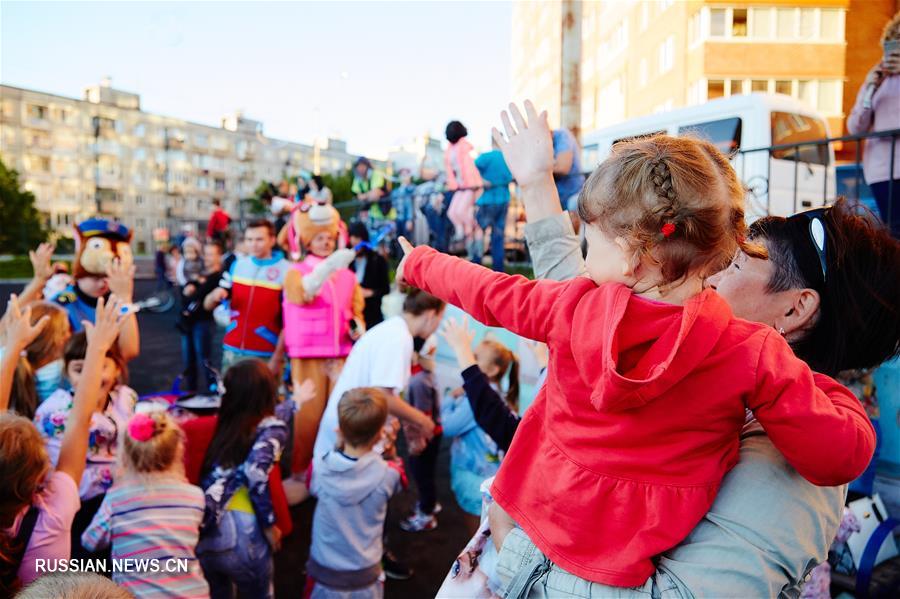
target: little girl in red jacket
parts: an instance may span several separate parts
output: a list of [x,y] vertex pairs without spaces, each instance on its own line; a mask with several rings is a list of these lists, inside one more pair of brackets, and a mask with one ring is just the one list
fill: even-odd
[[[738,460],[739,434],[749,408],[790,464],[814,485],[833,486],[851,481],[863,471],[874,453],[875,433],[856,397],[828,377],[812,373],[775,329],[735,318],[726,302],[704,284],[704,278],[722,268],[738,250],[760,257],[764,251],[744,242],[743,188],[725,157],[710,143],[694,139],[656,136],[620,143],[587,180],[579,200],[579,215],[586,225],[588,275],[564,282],[538,281],[497,273],[424,247],[413,250],[406,242],[403,280],[463,309],[480,321],[549,344],[550,360],[546,384],[523,418],[491,490],[495,501],[549,559],[568,572],[591,581],[622,587],[641,585],[654,570],[652,558],[682,541],[709,510],[724,475]],[[538,116],[528,102],[528,122],[513,108],[517,131],[504,113],[508,142],[496,129],[494,134],[520,186],[544,184],[537,174],[552,163],[551,138],[545,114]]]

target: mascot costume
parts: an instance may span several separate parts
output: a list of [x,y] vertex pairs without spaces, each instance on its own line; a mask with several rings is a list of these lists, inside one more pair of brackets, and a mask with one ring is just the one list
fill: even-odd
[[365,327],[363,316],[364,298],[355,274],[347,268],[355,256],[354,250],[342,249],[318,256],[309,246],[316,236],[323,233],[334,238],[336,247],[339,236],[340,215],[332,206],[324,204],[298,204],[293,207],[290,220],[279,236],[282,244],[286,239],[291,255],[296,259],[304,249],[306,258],[292,264],[285,278],[283,308],[285,349],[290,361],[293,384],[296,391],[306,379],[312,380],[316,390],[315,397],[301,405],[295,418],[293,472],[303,473],[310,463],[319,424],[329,396],[355,340],[361,336]]
[[[132,233],[126,226],[118,222],[102,218],[91,218],[75,225],[76,241],[76,254],[72,270],[74,283],[51,299],[62,306],[67,312],[73,332],[80,332],[83,328],[82,321],[94,322],[97,299],[108,294],[108,287],[105,283],[109,267],[117,257],[122,263],[129,265],[134,261],[130,245]],[[87,285],[87,279],[94,279],[93,284]],[[102,283],[96,284],[98,279],[104,279]]]

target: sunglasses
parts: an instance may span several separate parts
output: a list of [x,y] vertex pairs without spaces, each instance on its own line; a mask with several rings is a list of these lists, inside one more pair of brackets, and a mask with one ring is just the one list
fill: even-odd
[[794,219],[807,219],[809,238],[817,254],[822,274],[823,283],[827,280],[826,243],[826,229],[824,219],[825,215],[832,207],[826,207],[806,211],[796,214],[789,218]]

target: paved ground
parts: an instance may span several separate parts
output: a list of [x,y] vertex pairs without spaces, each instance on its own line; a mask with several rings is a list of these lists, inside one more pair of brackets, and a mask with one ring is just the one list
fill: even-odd
[[[412,508],[416,497],[414,488],[399,495],[391,503],[386,527],[389,537],[389,545],[400,558],[406,560],[415,571],[414,577],[408,581],[387,581],[386,598],[422,598],[434,596],[455,557],[467,540],[461,513],[449,488],[449,445],[445,442],[439,459],[438,494],[443,510],[439,517],[439,527],[433,531],[412,534],[401,531],[396,523]],[[140,394],[169,389],[174,377],[182,368],[179,336],[174,327],[175,311],[160,315],[145,313],[138,315],[142,338],[140,357],[130,364],[130,385]],[[276,597],[298,598],[304,586],[304,565],[307,558],[314,501],[309,501],[292,510],[295,526],[293,534],[285,540],[283,549],[276,557]],[[0,310],[5,310],[8,294],[19,290],[23,286],[0,283]],[[136,292],[138,297],[153,290],[153,281],[137,281]],[[214,355],[214,363],[219,363],[221,352],[218,346]]]

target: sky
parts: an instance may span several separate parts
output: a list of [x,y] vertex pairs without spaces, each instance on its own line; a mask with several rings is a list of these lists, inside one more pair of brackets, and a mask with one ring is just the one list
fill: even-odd
[[81,99],[83,88],[110,76],[113,87],[140,94],[142,110],[218,127],[221,117],[240,108],[247,117],[262,121],[266,136],[306,143],[327,135],[347,139],[349,152],[384,158],[389,149],[427,132],[441,139],[447,121],[458,118],[469,128],[469,140],[480,149],[490,146],[490,127],[499,124],[499,113],[510,97],[510,2],[115,2],[2,2],[0,6],[0,82]]

